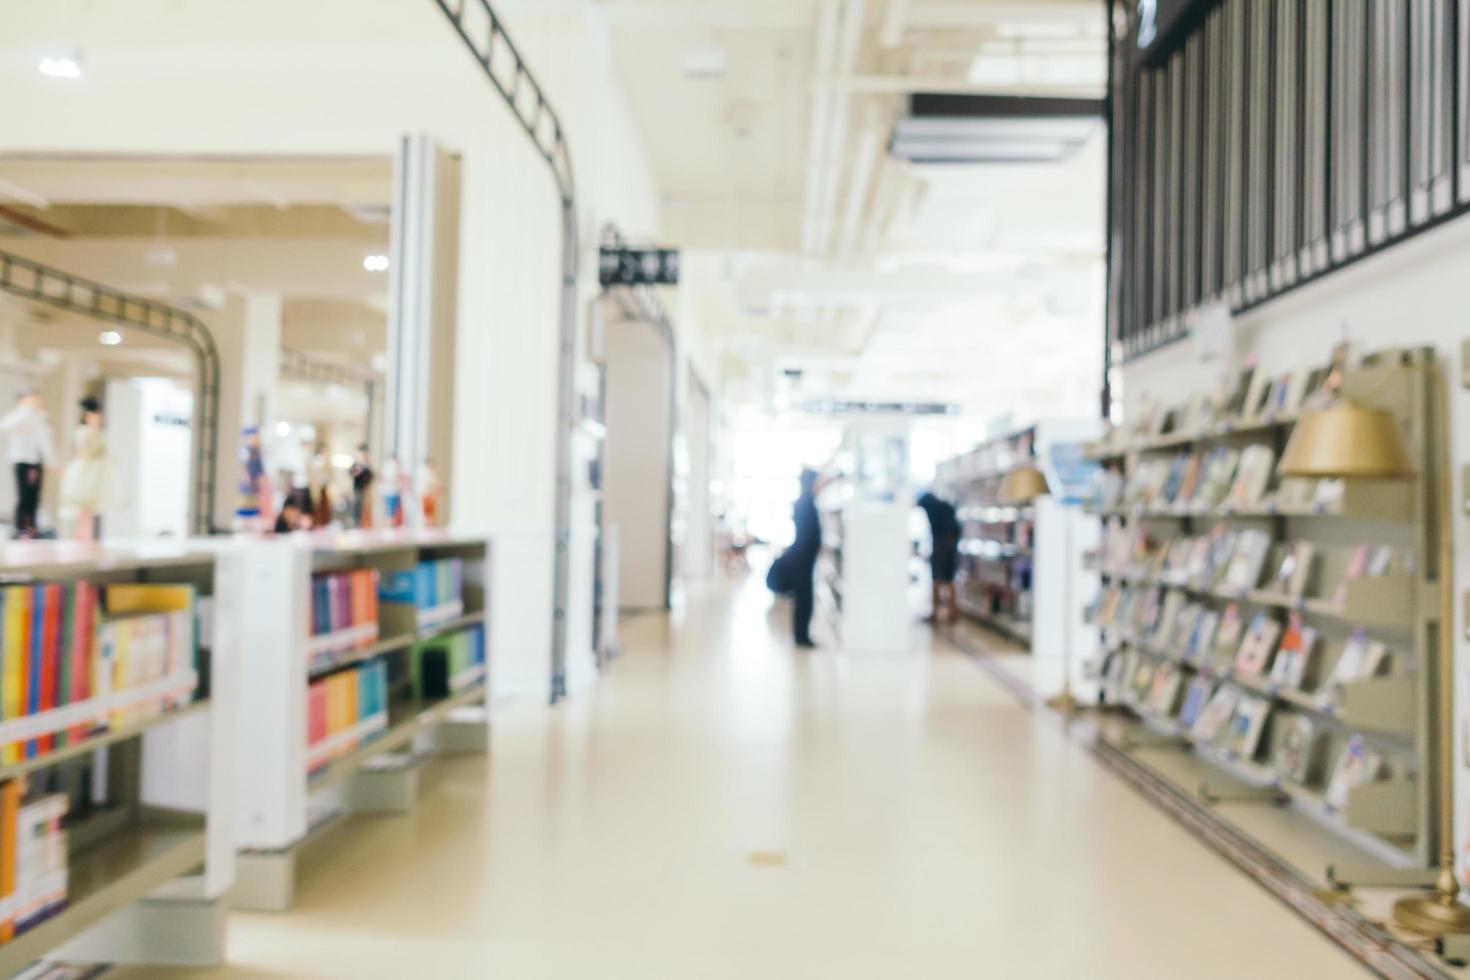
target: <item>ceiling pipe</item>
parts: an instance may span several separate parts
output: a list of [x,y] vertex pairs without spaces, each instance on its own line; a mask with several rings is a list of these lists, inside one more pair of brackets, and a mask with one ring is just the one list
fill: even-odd
[[[828,254],[833,234],[838,194],[847,145],[850,119],[850,94],[839,89],[834,95],[831,112],[832,133],[829,138],[823,166],[814,246],[817,255]],[[847,76],[855,71],[860,55],[866,8],[865,0],[849,0],[841,29],[836,76]]]
[[[814,252],[816,211],[829,126],[829,114],[833,95],[830,88],[818,84],[813,87],[809,127],[809,139],[802,228],[802,251],[807,254]],[[818,21],[814,79],[819,82],[832,76],[835,62],[838,23],[841,0],[822,0]]]
[[877,119],[870,119],[859,136],[848,183],[840,233],[837,240],[837,251],[842,258],[851,258],[863,233],[863,220],[869,199],[874,174],[883,151],[884,133]]
[[910,0],[888,0],[879,36],[879,45],[885,49],[892,49],[902,46],[909,13]]

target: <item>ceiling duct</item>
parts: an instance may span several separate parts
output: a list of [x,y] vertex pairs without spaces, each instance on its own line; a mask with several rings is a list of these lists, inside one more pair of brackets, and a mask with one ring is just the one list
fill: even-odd
[[916,163],[1017,163],[1061,161],[1079,149],[1101,124],[1104,102],[1100,99],[924,93],[910,94],[904,115],[896,122],[888,145],[891,156]]

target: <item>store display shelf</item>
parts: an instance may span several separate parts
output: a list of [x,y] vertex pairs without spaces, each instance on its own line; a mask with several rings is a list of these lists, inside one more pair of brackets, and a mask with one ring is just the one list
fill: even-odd
[[352,653],[366,645],[375,645],[379,640],[379,624],[374,621],[323,634],[312,635],[307,642],[307,654],[313,661],[329,659],[338,654]]
[[420,609],[416,613],[416,628],[421,635],[427,632],[433,632],[446,628],[446,624],[456,620],[464,615],[464,603],[460,600],[452,600],[433,607]]
[[[1308,713],[1349,734],[1358,734],[1375,747],[1406,758],[1416,756],[1412,732],[1402,727],[1405,703],[1412,707],[1412,679],[1400,675],[1367,679],[1343,686],[1341,694],[1334,699],[1321,692],[1311,692],[1282,686],[1265,677],[1236,670],[1233,665],[1203,662],[1127,637],[1120,637],[1117,642],[1155,659],[1168,661],[1185,670],[1230,684],[1283,706]],[[1130,700],[1129,707],[1142,714],[1147,710]],[[1387,710],[1376,714],[1372,710],[1381,707],[1390,699]],[[1392,693],[1385,697],[1384,690]]]
[[1270,590],[1221,587],[1205,587],[1155,577],[1101,570],[1098,575],[1106,582],[1152,586],[1182,591],[1200,597],[1207,597],[1302,613],[1356,625],[1406,629],[1413,625],[1406,615],[1415,580],[1406,575],[1394,574],[1348,580],[1343,585],[1342,596],[1331,599],[1295,596]]
[[481,681],[447,698],[431,701],[408,699],[390,705],[386,726],[382,734],[332,762],[310,777],[309,786],[311,790],[318,790],[337,783],[356,772],[364,762],[374,756],[387,753],[409,744],[417,733],[442,721],[453,710],[481,699],[485,697],[485,683]]
[[187,694],[197,688],[198,678],[196,671],[188,670],[151,682],[60,707],[0,722],[0,746],[57,733],[71,727],[95,722],[105,718],[113,712],[130,710],[149,703]]
[[[164,884],[199,867],[205,859],[204,820],[171,815],[145,818],[140,824],[107,835],[91,846],[79,849],[68,855],[68,896],[66,904],[50,918],[0,946],[0,975],[12,976],[54,948],[129,903],[150,894]],[[68,829],[73,841],[78,837],[76,828]]]
[[423,640],[436,638],[485,621],[484,611],[473,611],[453,618],[432,623],[411,634],[400,634],[388,637],[366,647],[327,655],[311,654],[308,678],[313,679],[336,671],[410,646]]
[[960,553],[980,560],[1006,560],[1032,557],[1033,552],[1031,548],[1005,542],[999,542],[992,539],[973,537],[962,538],[959,545]]
[[208,699],[200,699],[180,708],[166,710],[157,715],[95,734],[38,756],[6,765],[0,766],[0,782],[15,778],[30,772],[46,769],[66,760],[123,741],[138,737],[152,728],[173,722],[185,716],[207,708],[210,703]]
[[957,516],[960,521],[996,526],[1014,524],[1020,522],[1035,520],[1035,509],[1031,507],[1020,507],[996,505],[975,505],[958,508]]
[[1314,518],[1367,521],[1402,524],[1412,522],[1411,488],[1405,486],[1396,491],[1387,491],[1376,496],[1376,502],[1365,501],[1360,491],[1349,491],[1340,502],[1278,504],[1270,501],[1243,505],[1226,505],[1215,508],[1153,508],[1140,505],[1116,507],[1087,507],[1085,512],[1104,518],[1167,521],[1200,521],[1262,520],[1276,518]]
[[308,770],[313,771],[326,765],[334,756],[363,744],[368,744],[372,736],[385,730],[388,725],[388,712],[379,712],[360,721],[356,724],[335,733],[308,747],[306,757]]
[[90,575],[106,576],[113,573],[142,570],[191,567],[213,563],[213,555],[192,545],[148,542],[135,544],[117,543],[101,544],[64,541],[25,541],[0,544],[0,582],[24,582],[52,578],[73,578]]
[[1029,622],[1018,617],[994,613],[985,610],[962,594],[957,594],[956,603],[961,612],[978,623],[1000,631],[1011,637],[1029,645],[1032,638],[1032,628]]
[[[1349,826],[1314,793],[1285,782],[1281,790],[1288,798],[1291,806],[1218,803],[1210,808],[1216,819],[1231,824],[1272,849],[1296,869],[1325,888],[1329,883],[1329,867],[1351,867],[1367,872],[1417,868],[1417,862],[1401,848]],[[1102,721],[1099,732],[1101,739],[1185,794],[1196,797],[1199,787],[1214,778],[1235,778],[1210,759],[1172,746],[1124,748],[1128,731],[1140,727],[1150,728],[1135,716],[1114,716]]]
[[1100,444],[1087,448],[1084,457],[1096,461],[1123,458],[1134,454],[1165,450],[1242,435],[1268,432],[1294,425],[1299,416],[1299,412],[1285,412],[1246,419],[1229,420],[1207,428],[1191,432],[1171,433],[1123,445]]

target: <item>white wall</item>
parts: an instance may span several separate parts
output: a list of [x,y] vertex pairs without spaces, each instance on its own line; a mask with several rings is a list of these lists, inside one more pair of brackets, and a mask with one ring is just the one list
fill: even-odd
[[[1468,723],[1470,647],[1465,638],[1461,596],[1470,585],[1470,528],[1464,515],[1464,468],[1470,464],[1470,394],[1461,383],[1461,342],[1470,338],[1466,320],[1466,251],[1470,246],[1470,220],[1461,218],[1283,297],[1239,319],[1234,330],[1238,350],[1257,352],[1261,370],[1278,373],[1302,363],[1325,363],[1333,345],[1343,338],[1352,341],[1355,356],[1394,347],[1429,346],[1435,348],[1448,384],[1453,488],[1456,599],[1447,615],[1456,641],[1456,812],[1455,849],[1464,863],[1463,844],[1470,829],[1470,780],[1466,777],[1465,738]],[[1150,395],[1165,404],[1179,403],[1190,393],[1212,388],[1219,369],[1201,364],[1192,341],[1184,341],[1137,360],[1124,367],[1125,401],[1131,411]]]
[[650,324],[638,321],[610,321],[606,327],[607,399],[606,405],[605,512],[607,524],[619,527],[619,605],[624,609],[649,610],[664,608],[667,596],[670,520],[669,486],[671,459],[673,377],[667,343]]
[[[497,531],[491,630],[497,688],[545,695],[549,673],[560,205],[549,171],[431,0],[263,0],[250,4],[181,4],[173,0],[137,0],[125,5],[97,5],[89,0],[53,0],[9,19],[0,46],[0,86],[6,93],[6,125],[0,133],[0,151],[222,154],[390,154],[402,133],[424,130],[465,159],[453,498],[457,521]],[[632,237],[657,233],[658,198],[644,153],[612,70],[595,3],[581,2],[502,8],[504,20],[560,114],[578,177],[584,296],[595,293],[595,230],[614,220]],[[81,46],[88,75],[76,84],[45,78],[34,71],[34,51],[61,38]],[[591,659],[590,602],[572,603],[570,627],[574,656]],[[590,595],[591,548],[575,546],[574,594]],[[591,533],[590,497],[583,491],[573,511],[581,539]]]

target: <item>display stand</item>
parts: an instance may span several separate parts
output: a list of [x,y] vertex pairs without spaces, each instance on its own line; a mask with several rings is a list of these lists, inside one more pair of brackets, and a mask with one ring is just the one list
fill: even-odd
[[[1090,420],[1047,420],[986,441],[971,451],[940,464],[935,481],[937,492],[954,502],[962,525],[956,598],[960,612],[973,621],[1008,636],[1029,649],[1041,638],[1048,653],[1059,653],[1067,635],[1056,636],[1054,628],[1079,619],[1091,595],[1068,576],[1081,572],[1081,556],[1096,541],[1096,520],[1088,517],[1067,528],[1066,523],[1078,517],[1074,509],[1049,498],[1019,506],[1001,499],[1000,488],[1005,476],[1018,466],[1030,463],[1049,469],[1048,456],[1059,447],[1073,447],[1096,436],[1098,425]],[[1079,631],[1070,631],[1074,645],[1083,643]],[[1075,652],[1084,657],[1089,650],[1085,645]]]
[[[488,748],[487,680],[488,648],[484,662],[453,674],[447,694],[420,696],[414,691],[412,659],[420,643],[449,637],[487,622],[490,567],[487,539],[442,532],[383,531],[264,540],[240,545],[244,572],[240,609],[254,611],[235,624],[252,653],[242,667],[238,774],[240,789],[235,841],[240,851],[236,906],[268,910],[289,909],[294,901],[296,860],[301,850],[344,813],[354,811],[406,811],[414,805],[419,764],[434,752],[484,751]],[[375,621],[314,633],[311,628],[313,575],[374,569],[381,578],[446,558],[462,562],[462,595],[425,604],[378,602]],[[386,705],[326,737],[308,743],[308,681],[379,664],[386,673]]]
[[[67,850],[65,902],[36,925],[0,945],[0,975],[10,976],[38,959],[160,966],[209,966],[223,960],[226,898],[234,882],[235,856],[229,828],[234,789],[232,744],[236,713],[237,637],[221,625],[232,615],[240,566],[231,558],[175,545],[91,545],[37,542],[0,547],[0,573],[7,585],[63,583],[71,586],[140,583],[192,586],[197,661],[176,666],[159,681],[117,687],[110,694],[95,689],[64,706],[0,721],[0,733],[9,740],[25,726],[25,737],[70,732],[64,745],[0,766],[0,782],[21,779],[46,792],[82,792],[89,805],[68,813],[63,822]],[[104,731],[91,727],[113,710],[148,709],[142,716],[116,716]],[[86,719],[84,732],[71,726]]]
[[[1308,495],[1272,477],[1256,500],[1204,507],[1157,500],[1132,477],[1157,460],[1226,448],[1268,447],[1278,459],[1298,415],[1295,411],[1220,419],[1178,432],[1115,432],[1091,453],[1131,481],[1128,493],[1096,510],[1108,521],[1108,539],[1128,541],[1126,548],[1104,548],[1097,565],[1104,582],[1098,610],[1102,654],[1096,668],[1109,702],[1126,712],[1102,721],[1099,732],[1108,743],[1194,796],[1245,835],[1300,869],[1318,871],[1334,886],[1422,883],[1437,851],[1432,805],[1443,788],[1437,785],[1431,695],[1437,682],[1433,642],[1440,625],[1434,559],[1439,528],[1434,525],[1436,466],[1424,373],[1401,370],[1400,361],[1430,359],[1430,351],[1381,352],[1343,373],[1342,394],[1359,404],[1387,411],[1400,422],[1417,476],[1404,482],[1346,483],[1333,493]],[[1109,611],[1139,602],[1168,603],[1172,592],[1205,611],[1234,607],[1248,622],[1258,614],[1286,628],[1293,616],[1317,638],[1302,676],[1286,680],[1243,663],[1235,651],[1201,653]],[[1161,671],[1179,671],[1185,687],[1200,677],[1266,706],[1258,745],[1242,751],[1188,721],[1180,698],[1153,698],[1148,688]],[[1271,543],[1262,575],[1227,583],[1210,573],[1181,575],[1160,558],[1180,539],[1207,536],[1218,527],[1217,542],[1229,531],[1263,532]],[[1360,783],[1339,783],[1336,806],[1327,791],[1350,744],[1369,754]],[[1297,592],[1271,579],[1291,548],[1310,547]],[[1342,662],[1365,643],[1382,644],[1384,666],[1355,677]],[[1305,744],[1305,759],[1296,773],[1282,763],[1299,758],[1288,739]],[[1381,568],[1370,569],[1358,555],[1391,555]]]

